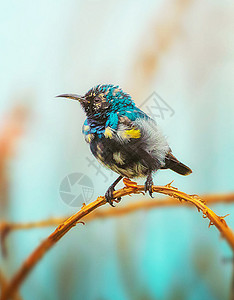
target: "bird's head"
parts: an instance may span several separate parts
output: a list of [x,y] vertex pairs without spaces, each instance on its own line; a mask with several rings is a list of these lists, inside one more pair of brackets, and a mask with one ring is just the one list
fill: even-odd
[[112,85],[108,84],[109,85],[99,85],[91,89],[83,96],[78,95],[74,94],[63,94],[56,97],[63,97],[79,101],[85,112],[88,118],[91,118],[97,120],[103,120],[109,117],[110,113],[119,111],[124,110],[128,107],[134,107],[135,105],[131,98],[129,94],[123,92],[122,89],[117,86]]

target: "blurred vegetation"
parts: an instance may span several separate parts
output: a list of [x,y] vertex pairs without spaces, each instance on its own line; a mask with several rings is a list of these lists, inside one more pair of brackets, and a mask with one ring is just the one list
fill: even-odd
[[[116,83],[133,95],[136,103],[140,104],[155,90],[175,109],[175,115],[164,122],[158,120],[176,153],[191,165],[194,172],[190,179],[182,179],[166,172],[156,175],[156,184],[164,184],[176,178],[176,186],[190,193],[212,193],[233,191],[233,119],[234,106],[233,101],[234,86],[233,81],[233,26],[234,2],[177,0],[140,1],[136,3],[102,0],[104,1],[30,2],[26,1],[2,3],[1,16],[1,68],[4,76],[1,82],[0,163],[0,218],[13,222],[26,222],[65,214],[72,215],[75,209],[66,206],[59,199],[58,191],[61,178],[75,169],[86,173],[95,181],[95,197],[104,191],[109,182],[103,182],[86,163],[87,147],[80,132],[84,117],[81,110],[73,103],[55,101],[54,96],[64,92],[82,93],[98,83]],[[230,257],[230,252],[214,231],[205,228],[198,215],[188,210],[169,208],[129,215],[116,219],[95,221],[70,233],[37,267],[28,279],[20,292],[23,299],[127,300],[132,299],[188,300],[201,299],[212,300],[233,298],[232,263],[223,263],[221,258]],[[26,257],[51,230],[44,230],[18,232],[11,236],[7,244],[8,256],[0,258],[2,279],[7,281]],[[218,215],[229,213],[228,225],[234,229],[233,204],[223,204],[217,207]],[[26,95],[30,100],[20,99],[11,95],[19,95],[25,90],[33,90],[37,98]],[[134,201],[133,197],[124,201]]]

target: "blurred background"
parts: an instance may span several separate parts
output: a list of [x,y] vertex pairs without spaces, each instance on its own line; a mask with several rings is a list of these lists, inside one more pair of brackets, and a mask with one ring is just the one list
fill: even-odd
[[[192,168],[193,174],[185,178],[170,171],[159,171],[154,178],[155,184],[164,185],[175,179],[173,185],[190,194],[225,193],[233,191],[234,147],[233,131],[234,121],[234,84],[234,3],[230,0],[142,0],[44,1],[1,1],[0,20],[1,65],[0,104],[0,218],[12,222],[26,222],[74,214],[78,209],[62,199],[60,185],[69,174],[80,173],[88,177],[94,186],[90,201],[103,194],[117,176],[101,167],[94,161],[80,130],[86,117],[77,102],[54,97],[65,92],[83,94],[90,88],[101,83],[111,83],[119,85],[132,96],[136,103],[147,111],[152,109],[176,156]],[[208,229],[209,222],[193,208],[184,205],[176,207],[160,208],[128,214],[121,217],[96,220],[72,229],[39,263],[21,287],[20,293],[23,299],[87,299],[96,300],[161,299],[165,300],[188,299],[230,299],[232,274],[231,251],[214,226]],[[7,257],[1,257],[1,270],[7,278],[11,277],[25,259],[42,240],[52,232],[53,227],[13,232],[6,241]],[[221,204],[212,207],[218,215],[231,214],[225,221],[234,229],[234,207],[230,204]],[[143,196],[124,197],[118,207],[144,198]],[[158,105],[168,109],[163,110],[155,106],[155,91]]]

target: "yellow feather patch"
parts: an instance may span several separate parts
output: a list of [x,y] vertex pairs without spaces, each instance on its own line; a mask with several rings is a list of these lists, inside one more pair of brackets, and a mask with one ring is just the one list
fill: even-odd
[[110,127],[107,127],[105,130],[104,135],[106,138],[110,138],[111,140],[112,136],[112,131]]
[[132,128],[134,129],[126,130],[124,131],[123,136],[125,138],[139,138],[141,137],[141,133],[139,129],[136,129]]
[[88,125],[85,125],[84,124],[83,129],[86,133],[90,128],[90,126]]
[[85,140],[87,143],[91,143],[92,139],[93,141],[94,135],[92,134],[87,134],[89,135],[85,135]]
[[98,152],[97,155],[99,161],[103,162],[104,160],[104,158],[100,152]]

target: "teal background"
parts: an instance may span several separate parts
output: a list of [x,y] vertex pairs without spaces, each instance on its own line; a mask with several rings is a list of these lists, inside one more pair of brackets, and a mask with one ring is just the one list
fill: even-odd
[[[175,115],[157,119],[168,140],[175,155],[192,168],[193,174],[186,178],[169,171],[160,171],[155,176],[155,184],[164,185],[173,180],[176,187],[190,194],[233,192],[234,144],[233,134],[234,118],[234,70],[234,6],[233,1],[152,0],[126,1],[107,0],[85,1],[28,1],[1,1],[0,18],[0,64],[1,68],[0,101],[0,114],[2,129],[12,108],[19,105],[27,108],[27,116],[22,134],[15,145],[15,149],[5,163],[8,185],[7,196],[1,210],[1,218],[14,222],[24,222],[44,219],[54,216],[72,215],[77,210],[66,205],[60,198],[59,187],[63,178],[73,172],[80,172],[89,176],[94,184],[93,200],[104,193],[116,176],[103,169],[108,176],[107,182],[93,167],[88,167],[87,157],[91,158],[90,152],[80,130],[86,117],[77,102],[54,98],[64,92],[83,94],[98,83],[116,83],[132,95],[139,106],[155,91],[174,109]],[[91,221],[84,226],[79,225],[66,235],[39,263],[24,283],[20,291],[23,299],[89,299],[93,300],[144,299],[189,299],[229,299],[231,287],[232,264],[222,259],[233,257],[230,249],[214,227],[208,228],[209,222],[193,208],[184,205],[179,207],[155,209],[147,212],[141,211],[118,218]],[[1,260],[1,268],[8,277],[12,276],[22,262],[42,240],[52,232],[53,228],[13,232],[7,240],[8,257]],[[221,204],[213,207],[215,212],[220,215],[230,214],[226,221],[234,229],[233,205]],[[143,196],[124,197],[119,205],[123,206]]]

